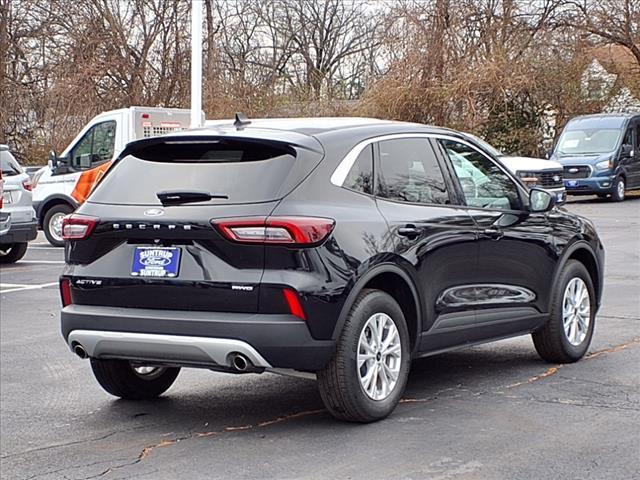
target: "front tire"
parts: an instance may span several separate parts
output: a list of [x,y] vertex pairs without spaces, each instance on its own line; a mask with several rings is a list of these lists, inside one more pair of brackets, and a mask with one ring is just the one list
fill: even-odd
[[73,212],[72,207],[66,204],[58,204],[50,208],[45,214],[42,225],[44,233],[47,239],[52,246],[59,247],[64,246],[64,241],[62,238],[61,222],[63,217]]
[[613,188],[611,194],[611,200],[615,202],[620,202],[625,200],[625,196],[626,185],[624,177],[619,176],[614,180]]
[[404,391],[408,377],[411,359],[409,335],[403,312],[393,297],[383,291],[366,289],[358,296],[345,322],[335,355],[326,367],[317,373],[320,394],[329,412],[338,419],[355,422],[372,422],[386,417],[394,410]]
[[583,264],[575,260],[569,260],[562,269],[552,298],[550,317],[544,326],[532,334],[534,345],[538,353],[544,360],[554,363],[570,363],[578,361],[586,354],[592,339],[595,325],[595,293],[592,280],[587,270]]
[[139,400],[152,399],[159,396],[171,387],[179,373],[180,368],[172,367],[153,367],[135,366],[125,360],[104,360],[91,358],[90,362],[95,378],[105,391],[116,397],[132,400]]
[[23,258],[26,253],[28,246],[28,242],[23,242],[19,243],[14,243],[10,244],[0,245],[0,264],[9,264],[14,263],[18,261]]

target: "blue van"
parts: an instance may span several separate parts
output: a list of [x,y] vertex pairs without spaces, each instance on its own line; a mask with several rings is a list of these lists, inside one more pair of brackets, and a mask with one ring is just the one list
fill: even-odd
[[581,116],[571,119],[564,128],[550,158],[562,164],[564,169],[564,181],[567,195],[597,195],[603,198],[609,195],[613,201],[624,201],[626,191],[635,188],[640,188],[640,113],[612,113]]

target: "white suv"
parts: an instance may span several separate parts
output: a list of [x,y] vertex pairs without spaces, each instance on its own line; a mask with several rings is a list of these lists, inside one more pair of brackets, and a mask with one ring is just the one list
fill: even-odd
[[0,221],[0,264],[13,263],[21,259],[26,252],[28,241],[33,240],[37,235],[37,223],[32,205],[31,181],[28,175],[13,156],[6,145],[0,145],[0,164],[3,182],[2,201]]

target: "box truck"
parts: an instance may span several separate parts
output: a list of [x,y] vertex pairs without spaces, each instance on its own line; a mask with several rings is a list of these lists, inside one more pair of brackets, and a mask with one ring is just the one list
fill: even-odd
[[61,235],[62,217],[72,212],[87,198],[93,187],[129,142],[138,139],[161,135],[188,128],[190,124],[190,110],[186,109],[156,108],[135,106],[127,108],[109,111],[99,114],[90,121],[59,156],[51,151],[48,164],[34,175],[33,201],[39,225],[49,242],[55,246],[62,246],[64,242]]

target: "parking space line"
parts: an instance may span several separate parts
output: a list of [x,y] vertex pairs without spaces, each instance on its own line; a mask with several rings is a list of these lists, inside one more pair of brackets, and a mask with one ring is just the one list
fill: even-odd
[[34,285],[22,284],[14,284],[0,283],[0,294],[10,293],[20,291],[27,290],[40,289],[44,288],[58,285],[58,282],[49,282],[51,283],[38,284]]
[[17,262],[15,263],[17,264],[65,264],[65,261],[61,260],[21,260]]
[[63,250],[59,247],[47,246],[33,246],[29,245],[28,249],[31,250]]

